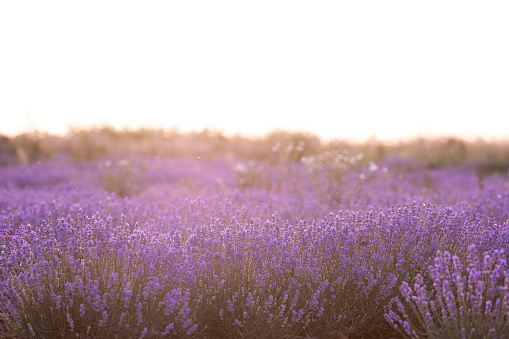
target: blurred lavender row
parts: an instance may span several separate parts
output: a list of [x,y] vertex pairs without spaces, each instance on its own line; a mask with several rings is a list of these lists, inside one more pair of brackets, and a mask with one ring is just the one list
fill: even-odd
[[[394,154],[375,157],[367,151],[345,148],[309,151],[310,139],[279,142],[273,139],[262,158],[248,157],[236,153],[171,157],[137,153],[111,152],[87,159],[77,159],[62,151],[47,159],[15,162],[0,168],[0,285],[0,316],[2,327],[20,338],[185,338],[293,338],[306,337],[355,338],[398,337],[411,338],[508,338],[509,304],[506,252],[509,245],[509,172],[502,166],[492,169],[484,163],[453,160],[438,166],[418,158]],[[462,148],[453,144],[454,156]]]

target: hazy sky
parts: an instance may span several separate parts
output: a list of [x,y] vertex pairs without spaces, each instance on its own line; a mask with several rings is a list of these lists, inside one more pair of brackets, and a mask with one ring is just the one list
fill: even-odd
[[107,124],[119,127],[177,127],[183,130],[200,130],[206,127],[233,133],[258,134],[277,129],[308,130],[324,138],[396,138],[431,134],[495,137],[509,136],[509,1],[361,1],[263,1],[192,1],[17,1],[0,1],[0,133],[11,134],[35,128],[61,134],[69,127]]

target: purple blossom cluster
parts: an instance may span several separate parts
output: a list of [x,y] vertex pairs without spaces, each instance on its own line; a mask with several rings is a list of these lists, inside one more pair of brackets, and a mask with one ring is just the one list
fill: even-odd
[[[509,248],[509,181],[507,175],[486,176],[480,182],[474,166],[427,169],[414,162],[395,158],[363,163],[359,154],[329,153],[319,157],[303,157],[298,161],[258,162],[227,158],[210,159],[106,158],[77,164],[62,157],[49,162],[0,169],[0,317],[4,326],[21,338],[116,338],[202,338],[323,337],[383,335],[396,336],[391,329],[396,325],[402,336],[417,337],[425,333],[438,337],[478,337],[479,333],[495,333],[502,338],[507,315],[504,282],[507,272],[504,249]],[[407,282],[416,277],[413,291]],[[448,328],[452,322],[461,327]]]
[[396,311],[392,310],[385,314],[387,320],[407,338],[509,338],[509,268],[507,264],[506,251],[502,249],[485,252],[484,258],[480,259],[475,245],[470,245],[466,254],[466,260],[462,261],[458,256],[452,256],[447,250],[443,254],[439,251],[433,265],[429,266],[429,278],[427,282],[419,272],[415,277],[413,288],[405,281],[400,288],[401,296],[396,299]]

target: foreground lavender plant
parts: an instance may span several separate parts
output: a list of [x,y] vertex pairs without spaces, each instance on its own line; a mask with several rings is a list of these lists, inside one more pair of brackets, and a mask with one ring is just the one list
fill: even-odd
[[[167,265],[174,265],[179,261],[178,246],[173,246],[171,238],[165,239],[170,251],[156,253],[155,243],[138,230],[130,232],[126,223],[114,229],[98,216],[90,218],[78,214],[78,220],[58,219],[58,225],[53,225],[51,219],[36,230],[22,229],[16,234],[2,234],[2,246],[12,252],[4,259],[12,265],[4,265],[0,271],[3,278],[1,282],[0,313],[19,338],[93,338],[100,337],[139,338],[156,335],[163,337],[167,335],[179,337],[192,334],[198,326],[190,316],[191,301],[189,288],[183,288],[179,281],[178,271],[174,270],[172,275],[168,275]],[[32,239],[26,237],[32,235]]]
[[392,324],[406,338],[498,338],[509,338],[509,274],[506,258],[506,253],[503,249],[485,253],[483,261],[479,261],[474,244],[468,250],[466,264],[462,264],[457,256],[453,256],[447,251],[443,254],[439,251],[434,264],[428,268],[432,282],[426,284],[420,273],[416,275],[413,290],[406,281],[401,286],[402,300],[396,299],[397,312],[393,310],[385,314],[386,320]]

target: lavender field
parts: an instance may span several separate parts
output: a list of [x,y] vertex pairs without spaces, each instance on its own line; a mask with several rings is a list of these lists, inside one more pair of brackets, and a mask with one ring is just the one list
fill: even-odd
[[0,329],[7,337],[18,338],[509,338],[509,268],[506,261],[509,244],[509,153],[505,147],[454,140],[386,146],[339,143],[324,144],[309,136],[274,134],[258,142],[215,135],[167,136],[152,137],[140,132],[126,135],[105,131],[76,134],[67,140],[46,136],[36,140],[24,136],[11,141],[3,138],[0,159]]

